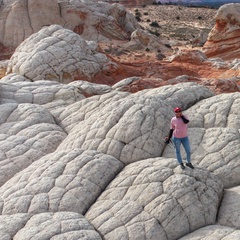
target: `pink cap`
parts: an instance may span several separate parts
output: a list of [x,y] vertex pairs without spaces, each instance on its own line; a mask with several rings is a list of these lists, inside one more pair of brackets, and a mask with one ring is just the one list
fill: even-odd
[[181,108],[177,107],[175,109],[174,107],[174,112],[181,112],[182,111]]

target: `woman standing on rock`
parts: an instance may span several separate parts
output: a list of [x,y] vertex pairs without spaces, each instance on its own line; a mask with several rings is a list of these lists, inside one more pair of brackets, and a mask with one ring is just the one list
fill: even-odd
[[176,154],[177,159],[182,169],[186,169],[182,161],[182,159],[180,149],[181,144],[182,144],[185,150],[187,158],[187,162],[186,165],[190,168],[194,169],[193,165],[191,163],[191,153],[190,144],[188,136],[188,127],[189,119],[185,116],[182,113],[182,112],[181,108],[177,107],[174,109],[175,115],[176,116],[171,119],[171,125],[168,138],[167,136],[165,140],[167,144],[170,142],[172,135],[173,137],[173,142],[175,146]]

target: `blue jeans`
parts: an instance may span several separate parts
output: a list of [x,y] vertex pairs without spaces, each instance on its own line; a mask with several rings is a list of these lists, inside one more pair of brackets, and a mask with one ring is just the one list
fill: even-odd
[[188,137],[180,138],[173,137],[173,141],[175,146],[177,161],[178,161],[180,165],[182,163],[182,159],[180,149],[181,144],[182,144],[185,150],[187,158],[187,162],[190,163],[191,159],[191,152],[189,139]]

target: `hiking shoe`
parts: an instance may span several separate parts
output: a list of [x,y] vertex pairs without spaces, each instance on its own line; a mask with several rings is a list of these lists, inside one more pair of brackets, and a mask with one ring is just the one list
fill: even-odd
[[185,169],[185,167],[183,163],[180,164],[181,169]]
[[194,167],[191,163],[190,161],[190,163],[186,163],[186,167],[187,166],[192,169],[194,169]]

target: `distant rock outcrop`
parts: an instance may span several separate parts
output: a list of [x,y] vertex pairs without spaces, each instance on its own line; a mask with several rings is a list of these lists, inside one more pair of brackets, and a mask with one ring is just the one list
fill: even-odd
[[240,58],[240,3],[230,3],[220,7],[215,18],[216,19],[216,23],[214,27],[209,34],[207,42],[204,46],[204,50],[205,54],[209,57],[215,57],[217,56],[223,59],[227,60],[231,59]]
[[149,33],[148,31],[140,29],[136,29],[131,35],[131,40],[127,43],[123,45],[123,47],[129,50],[142,50],[140,49],[151,51],[158,51],[159,53],[166,54],[166,53],[169,54],[173,52],[170,48],[165,46],[165,45],[158,37],[154,35]]
[[130,35],[136,28],[140,28],[140,26],[133,15],[127,11],[123,5],[119,4],[111,4],[94,0],[89,1],[77,0],[70,1],[66,0],[60,1],[51,1],[47,0],[35,1],[26,0],[10,1],[4,1],[0,0],[0,13],[1,17],[0,30],[0,50],[2,49],[0,56],[0,60],[4,52],[5,56],[8,49],[14,49],[22,42],[31,35],[42,29],[42,27],[56,24],[60,25],[77,33],[87,40],[99,41],[112,39],[123,40],[130,39]]

